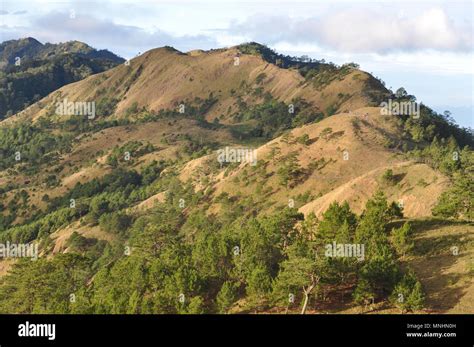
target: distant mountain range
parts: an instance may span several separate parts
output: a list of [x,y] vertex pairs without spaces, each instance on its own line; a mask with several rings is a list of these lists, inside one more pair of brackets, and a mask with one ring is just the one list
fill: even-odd
[[77,81],[96,73],[102,72],[121,63],[125,60],[106,50],[97,50],[80,41],[72,41],[56,44],[43,44],[33,38],[6,41],[0,44],[0,118],[6,118],[30,105],[55,90],[69,83]]

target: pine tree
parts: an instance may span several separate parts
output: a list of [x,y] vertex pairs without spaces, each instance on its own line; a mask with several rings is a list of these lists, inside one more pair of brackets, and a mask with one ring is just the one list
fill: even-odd
[[414,246],[414,242],[412,238],[413,231],[409,222],[406,222],[402,227],[392,229],[392,241],[394,246],[396,250],[400,255],[404,256],[408,253],[413,250]]
[[422,308],[424,304],[425,297],[422,288],[421,284],[416,277],[415,273],[411,270],[409,270],[395,287],[390,298],[390,300],[396,307],[400,308],[402,313],[409,311],[417,310]]
[[355,303],[360,304],[364,304],[366,307],[369,303],[373,303],[375,298],[375,293],[372,287],[368,281],[364,279],[362,279],[358,281],[356,288],[353,293],[353,298]]
[[226,313],[231,307],[235,301],[237,296],[237,292],[235,284],[229,281],[226,281],[222,286],[218,294],[216,299],[219,312],[222,313]]
[[274,283],[274,293],[280,301],[287,300],[289,294],[301,294],[303,301],[301,311],[303,315],[306,311],[310,296],[314,294],[317,288],[324,282],[331,277],[331,268],[329,258],[319,255],[317,251],[316,243],[309,240],[307,235],[301,235],[294,243],[289,246],[286,253],[288,258],[281,263],[280,271]]
[[338,202],[333,202],[323,214],[322,219],[319,224],[317,230],[317,237],[320,242],[326,244],[334,242],[349,243],[350,235],[354,232],[357,221],[355,214],[351,212],[350,208],[347,201],[340,205]]
[[393,201],[390,205],[389,210],[390,219],[393,220],[399,218],[403,218],[403,207]]
[[357,243],[364,244],[367,251],[366,259],[370,260],[372,256],[380,255],[381,251],[385,252],[389,249],[386,247],[388,240],[385,229],[387,224],[390,220],[391,216],[387,201],[384,194],[379,190],[372,198],[367,201],[365,208],[355,232],[355,239]]
[[407,299],[410,309],[415,310],[423,309],[425,301],[425,296],[422,287],[421,282],[417,281],[410,294]]
[[252,302],[253,305],[257,305],[261,304],[271,289],[272,282],[272,278],[270,273],[266,267],[260,265],[254,268],[247,280],[247,285],[246,290],[248,299]]

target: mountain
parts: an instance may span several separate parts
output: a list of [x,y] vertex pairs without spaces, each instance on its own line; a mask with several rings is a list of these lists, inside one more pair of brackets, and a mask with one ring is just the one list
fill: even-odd
[[[236,123],[235,115],[244,109],[247,104],[260,103],[267,99],[274,99],[289,104],[293,101],[304,100],[306,109],[326,115],[333,114],[337,111],[371,105],[378,105],[378,101],[389,93],[381,83],[369,74],[349,65],[341,67],[319,63],[301,63],[300,66],[312,70],[304,77],[297,67],[281,68],[265,60],[265,57],[258,54],[241,54],[242,47],[234,47],[230,49],[183,53],[168,47],[164,47],[147,52],[131,60],[129,65],[123,64],[110,71],[51,94],[41,104],[53,103],[59,97],[78,100],[95,100],[98,105],[105,100],[110,101],[115,116],[120,117],[127,113],[128,109],[146,107],[149,112],[175,108],[181,103],[192,104],[196,101],[204,100],[208,102],[207,118],[213,116],[223,123]],[[112,113],[112,110],[102,110],[103,114],[98,112],[99,117]],[[28,114],[40,115],[45,113],[29,110]],[[237,58],[239,64],[235,66]]]
[[[168,47],[154,49],[124,63],[57,89],[18,113],[0,122],[0,242],[38,243],[41,257],[36,263],[10,259],[0,262],[0,311],[24,313],[133,313],[316,312],[346,313],[363,312],[467,312],[472,307],[473,201],[472,176],[474,172],[473,135],[422,104],[418,116],[385,114],[380,102],[416,102],[416,97],[400,90],[394,93],[379,80],[350,63],[340,66],[304,57],[287,57],[255,42],[228,48],[184,53]],[[334,244],[365,246],[359,258],[328,256],[327,247]],[[34,279],[48,284],[31,290],[28,284]],[[67,299],[73,291],[78,299],[73,305]],[[396,301],[401,293],[408,301]]]
[[121,63],[125,60],[107,50],[97,50],[84,43],[77,41],[71,41],[55,44],[48,43],[44,44],[33,38],[29,37],[22,39],[5,41],[0,44],[0,60],[4,69],[9,64],[14,65],[17,57],[23,60],[42,60],[63,54],[77,54],[92,59],[98,59],[109,60],[116,63]]
[[42,44],[33,38],[6,41],[0,44],[0,118],[8,117],[24,108],[55,90],[65,85],[82,79],[90,75],[104,71],[123,62],[123,59],[106,50],[97,50],[82,42],[74,41],[56,44]]
[[31,58],[35,57],[42,47],[42,44],[34,38],[24,38],[26,39],[13,40],[2,42],[0,45],[0,50],[1,54],[0,56],[2,63],[2,68],[5,68],[9,64],[15,64],[15,57],[27,57]]

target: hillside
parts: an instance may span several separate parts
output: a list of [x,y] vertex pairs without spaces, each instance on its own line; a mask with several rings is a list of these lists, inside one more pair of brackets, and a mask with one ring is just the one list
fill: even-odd
[[86,77],[104,71],[125,61],[107,50],[97,50],[82,42],[74,41],[56,44],[43,44],[32,38],[6,41],[0,44],[0,118],[6,118],[20,111],[55,90],[65,85],[82,79]]
[[324,115],[334,114],[339,110],[355,109],[378,103],[370,95],[388,94],[387,90],[369,74],[351,67],[321,72],[322,77],[318,84],[311,78],[305,79],[296,68],[283,69],[264,60],[261,56],[241,53],[238,47],[222,50],[186,54],[167,47],[149,51],[131,60],[129,65],[123,64],[109,71],[86,79],[52,93],[35,106],[28,109],[18,115],[19,119],[37,118],[50,112],[51,106],[61,99],[85,101],[94,100],[99,104],[107,100],[109,109],[97,113],[100,118],[114,113],[114,117],[122,117],[134,110],[140,110],[144,107],[150,112],[157,112],[163,109],[177,109],[181,103],[189,107],[196,107],[199,102],[207,101],[206,118],[210,122],[216,118],[224,124],[237,122],[236,114],[247,110],[247,106],[274,99],[287,104],[296,104],[299,99],[310,112],[320,112]]
[[[247,165],[222,170],[211,175],[204,169],[210,165],[200,159],[188,163],[181,171],[180,177],[184,181],[191,179],[196,186],[204,186],[201,180],[211,180],[216,196],[224,192],[231,196],[235,194],[250,195],[257,191],[264,204],[261,208],[277,204],[287,204],[291,198],[304,214],[315,212],[319,217],[333,201],[348,201],[353,210],[360,213],[368,199],[379,189],[384,190],[390,200],[403,203],[405,215],[411,217],[431,216],[431,210],[441,193],[448,185],[447,177],[431,169],[428,165],[408,160],[399,149],[402,143],[395,143],[401,130],[396,118],[390,117],[381,117],[379,108],[362,108],[349,113],[335,115],[320,122],[298,128],[257,148],[258,165],[254,167]],[[286,182],[285,172],[281,171],[294,158],[293,174]],[[394,182],[384,182],[383,175],[387,170],[392,170],[395,177]],[[216,161],[216,154],[207,159]],[[200,161],[201,165],[196,168],[195,161]]]
[[[321,313],[468,312],[474,286],[472,282],[473,190],[474,159],[471,135],[423,105],[419,117],[384,115],[378,104],[387,97],[397,101],[417,100],[411,95],[395,95],[380,81],[352,64],[340,66],[320,61],[284,56],[254,42],[224,49],[183,53],[170,47],[156,48],[124,63],[58,88],[18,113],[0,122],[0,242],[38,243],[41,257],[35,262],[11,259],[0,260],[0,311],[20,313],[153,313],[302,312]],[[364,245],[363,259],[328,257],[323,250],[333,243]],[[94,117],[83,114],[57,114],[57,102],[94,102]],[[75,42],[58,47],[45,46],[44,52],[71,51],[88,55],[88,49]],[[229,157],[222,161],[222,153],[236,148],[252,154],[254,162]],[[41,55],[37,41],[17,42],[15,50]],[[46,286],[30,289],[28,283],[39,278]],[[460,251],[457,258],[449,258],[453,245]],[[74,293],[78,302],[68,302],[69,294]],[[407,300],[396,301],[401,293]]]
[[47,43],[43,44],[31,37],[22,39],[5,41],[0,44],[0,60],[2,63],[2,68],[6,68],[6,64],[15,64],[17,56],[23,60],[33,60],[37,59],[42,60],[63,54],[79,54],[85,57],[108,60],[118,63],[122,62],[124,60],[107,50],[97,50],[82,42],[76,41],[71,41],[55,44]]

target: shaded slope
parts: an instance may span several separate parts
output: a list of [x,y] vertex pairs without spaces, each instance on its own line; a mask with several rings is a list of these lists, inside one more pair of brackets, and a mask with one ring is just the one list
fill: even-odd
[[64,85],[80,80],[90,75],[104,71],[123,62],[123,59],[106,50],[97,50],[81,42],[73,41],[57,44],[43,44],[32,38],[7,41],[0,44],[0,118],[8,117],[17,112]]

